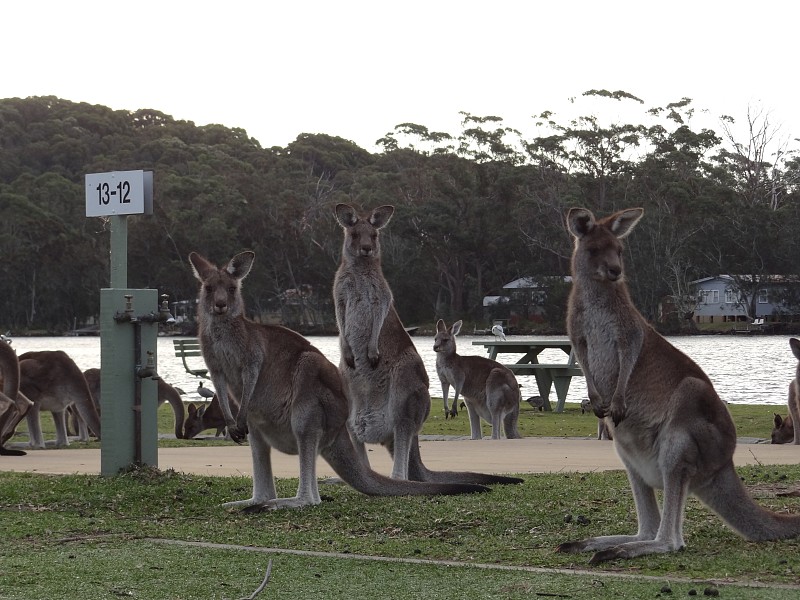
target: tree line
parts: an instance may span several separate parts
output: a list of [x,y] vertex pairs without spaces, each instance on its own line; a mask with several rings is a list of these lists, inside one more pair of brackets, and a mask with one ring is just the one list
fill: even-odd
[[[404,323],[430,325],[438,318],[483,322],[483,296],[501,294],[503,285],[519,277],[550,278],[569,274],[571,242],[564,225],[564,212],[571,206],[584,206],[599,214],[641,205],[646,215],[626,246],[630,292],[643,314],[656,321],[663,298],[672,297],[682,316],[692,311],[687,282],[704,276],[723,273],[740,275],[743,286],[755,287],[769,275],[796,276],[800,254],[797,140],[783,142],[766,112],[750,108],[744,123],[720,117],[718,130],[695,126],[695,109],[687,97],[663,107],[645,109],[642,100],[622,91],[590,90],[586,96],[642,108],[638,124],[606,123],[594,114],[563,120],[547,110],[537,114],[537,135],[526,137],[497,117],[463,113],[460,133],[432,131],[422,124],[400,123],[376,142],[381,151],[370,153],[350,141],[322,133],[302,134],[285,147],[264,148],[243,129],[218,125],[197,126],[151,109],[126,111],[50,97],[0,99],[0,316],[0,328],[60,333],[99,315],[99,289],[109,286],[109,221],[85,217],[84,176],[88,173],[142,169],[154,172],[154,215],[128,217],[128,287],[154,288],[174,301],[194,300],[197,288],[186,257],[194,250],[220,263],[245,248],[258,255],[244,290],[248,307],[256,315],[277,315],[285,324],[303,329],[335,328],[330,292],[343,238],[332,211],[340,201],[365,209],[391,203],[398,210],[383,236],[384,268]],[[546,313],[549,327],[563,328],[563,294]]]

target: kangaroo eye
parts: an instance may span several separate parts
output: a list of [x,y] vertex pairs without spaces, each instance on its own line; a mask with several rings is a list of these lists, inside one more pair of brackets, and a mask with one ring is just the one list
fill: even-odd
[[236,293],[237,288],[235,286],[231,286],[228,288],[228,292],[232,295]]
[[214,287],[211,285],[206,285],[204,289],[205,289],[206,292],[211,294],[212,293],[214,292]]
[[590,257],[594,257],[598,255],[598,250],[599,249],[591,247],[593,248],[588,248],[588,253]]
[[360,234],[356,232],[355,231],[352,235],[352,238],[357,241],[360,237]]

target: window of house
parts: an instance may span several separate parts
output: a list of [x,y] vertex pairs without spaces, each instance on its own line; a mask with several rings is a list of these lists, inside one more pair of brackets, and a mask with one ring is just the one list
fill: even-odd
[[765,289],[760,289],[758,292],[758,303],[763,304],[769,303],[768,302],[768,291]]
[[730,288],[726,288],[725,291],[725,303],[731,304],[736,302],[735,297],[734,291]]
[[703,303],[708,304],[715,304],[719,303],[719,290],[701,290],[701,295],[703,299]]

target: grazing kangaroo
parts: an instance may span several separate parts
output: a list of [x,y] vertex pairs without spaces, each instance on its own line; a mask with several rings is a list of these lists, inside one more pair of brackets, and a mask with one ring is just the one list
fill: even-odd
[[501,421],[508,439],[517,439],[521,437],[518,431],[518,423],[521,397],[519,385],[513,373],[508,368],[493,360],[479,356],[462,356],[457,354],[456,337],[462,328],[462,320],[456,321],[449,330],[444,321],[439,319],[436,326],[436,334],[433,348],[436,353],[436,367],[442,387],[445,414],[448,414],[448,398],[450,385],[454,390],[453,405],[449,412],[451,416],[457,416],[457,403],[459,395],[463,395],[469,415],[472,440],[482,439],[481,418],[492,424],[492,439],[501,439]]
[[[225,418],[220,406],[218,398],[215,393],[208,405],[202,405],[198,407],[193,404],[189,404],[188,409],[188,414],[184,424],[184,435],[185,439],[192,439],[206,429],[216,429],[215,435],[220,436],[226,427]],[[231,407],[232,413],[238,414],[239,404],[237,400],[229,393],[228,397]]]
[[[348,404],[337,369],[321,352],[300,335],[284,327],[258,324],[246,318],[240,284],[250,271],[254,258],[254,252],[241,252],[220,269],[193,251],[189,257],[196,278],[201,282],[198,301],[199,340],[203,357],[214,385],[229,433],[235,441],[242,441],[248,432],[253,464],[253,493],[251,499],[226,503],[227,507],[241,506],[249,510],[298,507],[320,503],[316,471],[316,459],[319,454],[328,462],[341,479],[363,494],[388,496],[411,495],[454,494],[487,491],[484,487],[466,484],[445,485],[392,480],[371,470],[368,462],[354,447],[347,429]],[[294,498],[277,498],[270,456],[272,448],[288,454],[300,455],[300,481]],[[235,418],[232,412],[230,394],[239,399],[241,405]]]
[[382,206],[374,209],[369,215],[362,217],[350,205],[338,204],[335,208],[336,219],[345,232],[341,262],[334,279],[333,292],[341,352],[339,369],[350,404],[349,429],[363,460],[367,460],[365,443],[383,444],[393,456],[392,478],[424,481],[488,483],[520,483],[521,479],[479,473],[459,472],[431,472],[421,461],[418,434],[430,411],[429,379],[423,363],[394,306],[392,293],[382,271],[379,232],[390,220],[394,211],[393,206]]
[[13,435],[19,422],[23,419],[33,403],[23,394],[19,392],[20,378],[20,371],[18,358],[11,345],[4,340],[0,340],[0,380],[3,384],[0,388],[0,455],[13,456],[21,456],[27,453],[21,450],[6,448],[5,444]]
[[800,444],[800,427],[796,427],[795,424],[800,422],[800,339],[796,338],[790,338],[789,342],[791,350],[794,355],[798,360],[797,368],[795,378],[789,385],[788,398],[788,409],[789,413],[785,419],[782,419],[780,415],[774,414],[774,428],[772,432],[772,443],[777,444],[791,443]]
[[[748,540],[770,540],[800,536],[800,517],[773,513],[759,506],[748,494],[734,468],[732,458],[736,441],[736,429],[728,411],[703,370],[656,332],[634,307],[624,280],[621,239],[628,235],[644,213],[640,208],[624,210],[598,220],[588,209],[576,208],[568,210],[567,226],[575,241],[572,262],[573,285],[568,302],[568,331],[584,374],[593,409],[599,417],[611,416],[615,447],[628,473],[640,526],[636,534],[603,536],[561,544],[556,550],[563,552],[595,551],[590,563],[675,551],[683,547],[683,516],[686,498],[690,492],[720,516],[733,529]],[[663,489],[662,508],[660,512],[654,489]]]
[[[69,444],[67,435],[65,413],[67,406],[73,404],[81,418],[95,436],[100,439],[100,420],[85,378],[76,363],[63,351],[40,351],[23,353],[19,358],[21,377],[20,390],[34,403],[26,416],[30,438],[30,447],[35,448],[46,448],[41,429],[40,411],[52,411],[56,432],[55,447],[63,447]],[[88,441],[88,435],[84,432],[80,441]]]
[[[185,408],[181,397],[178,391],[172,386],[160,378],[157,382],[157,396],[159,408],[165,401],[169,402],[173,410],[175,420],[174,425],[174,431],[177,439],[183,439],[185,415]],[[97,410],[99,415],[101,404],[101,372],[99,368],[92,368],[84,371],[83,373],[88,385]]]

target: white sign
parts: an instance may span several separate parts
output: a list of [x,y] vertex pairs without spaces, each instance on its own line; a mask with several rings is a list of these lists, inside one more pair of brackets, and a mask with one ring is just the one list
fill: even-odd
[[87,174],[85,178],[86,210],[86,217],[141,214],[152,214],[152,172],[138,171],[119,171],[104,173]]

